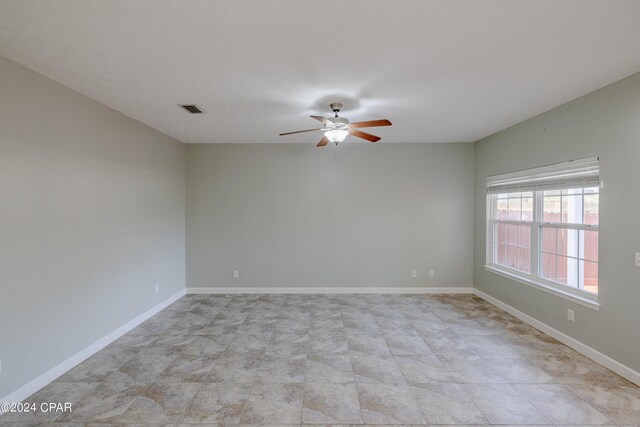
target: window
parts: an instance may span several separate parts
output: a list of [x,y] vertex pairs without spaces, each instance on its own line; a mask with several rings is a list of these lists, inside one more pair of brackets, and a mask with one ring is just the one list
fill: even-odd
[[518,276],[530,282],[567,293],[594,299],[598,293],[598,235],[599,213],[599,167],[597,158],[580,160],[491,177],[487,178],[488,206],[487,243],[487,266]]

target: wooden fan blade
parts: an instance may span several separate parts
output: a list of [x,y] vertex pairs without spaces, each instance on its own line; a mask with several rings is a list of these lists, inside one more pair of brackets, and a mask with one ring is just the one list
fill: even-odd
[[318,142],[317,147],[321,147],[326,146],[329,142],[330,141],[326,138],[328,137],[323,137],[319,143]]
[[324,123],[326,124],[330,124],[331,122],[324,117],[320,116],[309,116],[312,118],[319,121]]
[[367,133],[353,129],[348,132],[352,135],[366,140],[372,142],[376,142],[380,140],[381,138],[377,136]]
[[392,124],[389,120],[385,119],[380,119],[382,120],[374,120],[359,122],[352,123],[350,124],[352,128],[376,127],[385,126],[391,126]]
[[297,131],[282,133],[278,134],[281,136],[287,135],[300,133],[314,131],[321,130],[321,128],[317,128],[319,129],[310,129]]

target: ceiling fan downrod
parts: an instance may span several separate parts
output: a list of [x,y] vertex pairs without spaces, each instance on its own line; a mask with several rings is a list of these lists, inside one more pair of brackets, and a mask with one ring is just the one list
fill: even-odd
[[330,107],[335,114],[335,117],[338,117],[338,112],[342,109],[343,105],[340,103],[334,103],[330,104]]

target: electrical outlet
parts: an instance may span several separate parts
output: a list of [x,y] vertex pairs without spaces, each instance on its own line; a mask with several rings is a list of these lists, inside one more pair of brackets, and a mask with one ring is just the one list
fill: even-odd
[[155,284],[154,289],[156,294],[159,293],[159,284]]
[[412,277],[415,278],[417,277],[417,270],[413,269],[415,270],[412,270]]
[[431,277],[435,277],[435,271],[432,269],[430,269],[429,272],[429,276]]
[[573,322],[575,322],[575,314],[574,310],[570,309],[567,309],[567,319]]
[[640,252],[636,252],[635,255],[635,265],[636,267],[640,267]]
[[239,276],[239,272],[236,270],[234,270],[233,273],[233,278],[238,278]]

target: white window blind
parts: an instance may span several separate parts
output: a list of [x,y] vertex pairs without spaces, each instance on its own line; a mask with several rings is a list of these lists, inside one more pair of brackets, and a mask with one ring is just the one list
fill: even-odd
[[561,189],[587,187],[600,187],[599,166],[599,157],[594,157],[566,162],[514,172],[487,177],[487,194],[543,190],[548,189]]

